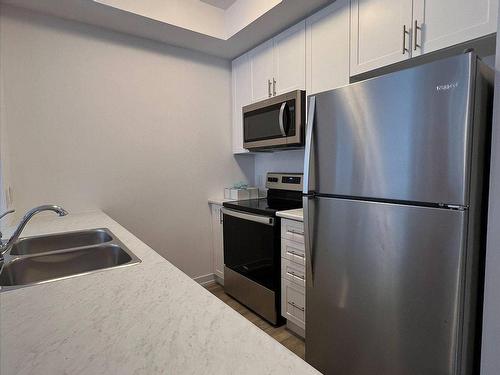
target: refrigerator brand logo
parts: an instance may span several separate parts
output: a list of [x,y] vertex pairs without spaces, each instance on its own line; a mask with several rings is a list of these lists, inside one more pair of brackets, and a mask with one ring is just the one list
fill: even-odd
[[458,82],[452,82],[454,83],[450,83],[441,85],[437,85],[436,87],[436,91],[446,91],[457,88],[459,84]]

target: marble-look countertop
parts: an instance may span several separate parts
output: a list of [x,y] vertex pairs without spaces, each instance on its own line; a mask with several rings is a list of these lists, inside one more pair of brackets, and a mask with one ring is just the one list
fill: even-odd
[[214,204],[221,205],[225,202],[235,201],[233,200],[235,199],[230,199],[217,197],[215,198],[209,198],[208,201],[209,204]]
[[279,211],[275,214],[280,217],[298,221],[303,221],[303,210],[301,207],[300,209],[296,209],[281,211]]
[[24,236],[92,228],[107,227],[133,252],[141,259],[142,263],[127,267],[105,270],[95,273],[0,293],[0,374],[5,375],[35,374],[39,375],[78,374],[181,374],[317,374],[316,370],[215,297],[125,229],[102,212],[93,212],[57,218],[49,215],[33,219],[25,229]]

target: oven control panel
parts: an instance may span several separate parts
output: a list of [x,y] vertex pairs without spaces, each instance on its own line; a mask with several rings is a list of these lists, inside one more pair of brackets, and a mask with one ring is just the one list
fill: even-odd
[[280,173],[268,172],[266,180],[266,187],[270,189],[276,189],[298,191],[302,191],[303,173]]

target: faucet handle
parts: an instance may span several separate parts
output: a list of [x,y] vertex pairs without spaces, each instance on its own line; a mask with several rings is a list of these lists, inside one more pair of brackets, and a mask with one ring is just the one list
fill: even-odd
[[[13,209],[11,210],[9,210],[5,212],[0,215],[0,219],[1,219],[7,215],[15,212],[15,210]],[[0,230],[0,241],[3,237],[3,234]]]
[[0,219],[1,219],[7,215],[15,212],[15,210],[13,209],[11,210],[9,210],[5,212],[0,215]]

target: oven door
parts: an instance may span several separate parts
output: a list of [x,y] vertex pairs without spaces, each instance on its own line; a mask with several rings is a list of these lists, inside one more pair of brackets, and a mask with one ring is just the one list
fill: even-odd
[[267,216],[259,215],[223,208],[224,263],[226,267],[271,290],[277,292],[279,291],[279,227],[275,218]]
[[299,146],[303,144],[303,125],[304,121],[303,112],[303,108],[305,101],[305,92],[298,90],[243,107],[243,137],[244,147],[248,149],[253,149],[292,146]]

